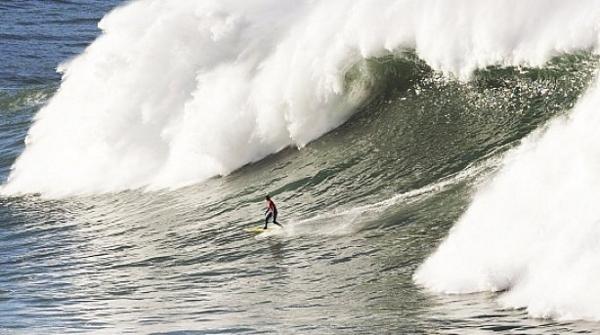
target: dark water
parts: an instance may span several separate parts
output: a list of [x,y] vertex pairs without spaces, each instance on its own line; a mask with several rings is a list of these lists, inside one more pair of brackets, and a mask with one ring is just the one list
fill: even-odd
[[[465,334],[520,333],[535,334],[590,333],[600,330],[598,323],[554,321],[528,318],[526,310],[505,310],[495,302],[496,294],[441,296],[426,292],[413,284],[412,275],[419,264],[431,253],[465,209],[476,186],[496,170],[502,155],[535,129],[572,106],[591,79],[597,58],[587,54],[561,56],[542,69],[493,68],[478,72],[469,84],[442,78],[409,53],[403,56],[368,60],[368,67],[377,80],[377,89],[349,122],[300,150],[289,148],[227,176],[178,190],[144,193],[136,191],[46,201],[35,195],[0,199],[0,334],[132,333],[211,334],[219,333],[338,334]],[[57,64],[79,53],[99,34],[96,22],[120,1],[1,1],[0,6],[0,34],[2,61],[0,68],[0,177],[4,180],[19,153],[34,114],[58,87]],[[285,229],[256,236],[243,229],[260,225],[265,189],[275,197]]]
[[87,0],[77,1],[45,0],[17,1],[5,0],[0,2],[0,40],[2,44],[2,64],[0,68],[0,87],[4,89],[30,87],[36,85],[43,86],[56,83],[60,78],[55,70],[58,64],[78,54],[98,36],[99,32],[96,25],[106,12],[122,1],[112,0]]

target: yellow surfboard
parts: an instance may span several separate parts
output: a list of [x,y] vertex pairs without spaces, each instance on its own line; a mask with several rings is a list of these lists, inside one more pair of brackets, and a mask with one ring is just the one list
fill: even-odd
[[269,228],[265,230],[264,227],[255,227],[251,228],[243,229],[247,232],[252,233],[260,233],[268,231],[269,231],[273,230]]

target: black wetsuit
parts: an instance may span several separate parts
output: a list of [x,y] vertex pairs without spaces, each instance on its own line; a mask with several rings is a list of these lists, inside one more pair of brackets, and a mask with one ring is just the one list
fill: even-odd
[[264,229],[267,229],[268,222],[270,218],[273,218],[273,223],[280,226],[281,228],[281,224],[278,223],[276,219],[277,219],[277,209],[273,201],[272,200],[268,200],[267,206],[268,206],[266,213],[267,215],[265,221],[265,225]]

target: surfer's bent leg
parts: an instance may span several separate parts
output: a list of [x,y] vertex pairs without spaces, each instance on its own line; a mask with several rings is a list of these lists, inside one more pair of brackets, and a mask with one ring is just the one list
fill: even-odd
[[273,217],[273,213],[271,212],[269,212],[266,217],[265,222],[264,230],[265,229],[267,229],[268,222],[271,217]]
[[282,227],[282,225],[276,221],[277,217],[277,212],[276,210],[273,214],[273,223],[281,227]]

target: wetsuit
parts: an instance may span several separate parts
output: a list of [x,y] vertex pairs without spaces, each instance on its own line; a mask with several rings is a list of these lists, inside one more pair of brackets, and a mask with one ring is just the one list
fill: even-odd
[[270,218],[273,218],[273,223],[277,225],[282,226],[276,221],[277,217],[277,209],[273,201],[271,200],[267,200],[267,209],[265,213],[266,214],[265,225],[264,229],[267,229],[267,225]]

